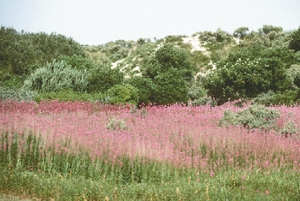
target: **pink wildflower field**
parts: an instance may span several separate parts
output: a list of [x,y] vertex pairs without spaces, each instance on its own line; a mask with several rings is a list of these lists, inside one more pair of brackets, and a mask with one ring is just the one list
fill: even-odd
[[[291,171],[300,171],[300,143],[299,132],[290,137],[281,136],[274,131],[262,132],[258,130],[250,131],[242,127],[235,126],[223,127],[218,126],[218,122],[222,118],[224,110],[228,109],[235,111],[242,110],[230,104],[214,107],[207,106],[191,107],[179,105],[165,106],[148,106],[142,109],[133,109],[128,106],[111,106],[93,103],[79,102],[64,102],[52,101],[36,103],[28,102],[1,101],[0,106],[0,129],[2,133],[25,135],[33,133],[42,137],[41,149],[45,149],[49,146],[54,146],[57,153],[64,152],[71,154],[86,153],[93,159],[99,158],[116,163],[121,163],[120,158],[126,156],[133,159],[137,157],[144,159],[167,163],[179,167],[186,167],[198,169],[208,172],[212,172],[228,168],[240,168],[248,170],[257,169],[287,169]],[[291,120],[300,128],[300,106],[294,107],[279,106],[271,108],[281,111],[276,123],[280,129],[285,123]]]

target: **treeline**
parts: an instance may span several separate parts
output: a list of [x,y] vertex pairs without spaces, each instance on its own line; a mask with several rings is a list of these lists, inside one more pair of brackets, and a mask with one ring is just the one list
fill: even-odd
[[192,51],[191,45],[183,42],[184,36],[168,36],[160,40],[140,39],[136,41],[128,41],[120,40],[97,46],[83,46],[72,39],[59,34],[55,34],[18,32],[12,28],[1,27],[0,32],[0,99],[33,100],[38,101],[48,99],[68,100],[97,101],[110,104],[131,103],[136,105],[154,103],[158,104],[189,103],[194,105],[207,104],[221,104],[225,102],[239,99],[248,100],[265,104],[298,104],[300,97],[299,89],[300,85],[300,28],[292,32],[284,32],[281,27],[265,25],[257,31],[251,31],[246,27],[237,28],[232,35],[219,29],[215,32],[200,32],[193,35],[199,39],[201,45],[206,51]]

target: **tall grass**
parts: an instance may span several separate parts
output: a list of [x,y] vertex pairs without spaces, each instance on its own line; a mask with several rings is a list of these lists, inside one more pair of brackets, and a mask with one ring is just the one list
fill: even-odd
[[[289,137],[282,136],[272,131],[263,133],[258,130],[250,131],[242,127],[219,127],[218,123],[226,109],[237,111],[242,109],[229,104],[216,107],[205,106],[189,107],[178,105],[168,106],[148,106],[141,110],[134,110],[129,107],[120,107],[82,102],[42,102],[38,104],[30,102],[1,101],[0,106],[0,190],[5,192],[25,194],[29,196],[62,200],[188,200],[250,200],[254,199],[273,200],[291,200],[300,199],[300,145],[299,132]],[[281,112],[276,124],[282,129],[286,123],[292,120],[300,129],[300,107],[282,107],[273,107]]]

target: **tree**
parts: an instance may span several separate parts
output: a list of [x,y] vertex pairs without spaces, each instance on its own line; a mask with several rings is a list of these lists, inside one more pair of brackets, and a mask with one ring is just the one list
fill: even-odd
[[295,52],[300,51],[300,26],[297,31],[293,32],[291,35],[291,40],[289,46],[289,48],[295,51]]
[[263,25],[263,28],[259,30],[261,32],[265,34],[268,34],[272,32],[273,31],[277,33],[281,32],[283,30],[282,27],[278,27],[271,25]]
[[254,47],[250,48],[243,48],[231,53],[228,58],[222,61],[217,64],[217,69],[208,75],[206,82],[204,86],[207,90],[209,95],[216,99],[219,105],[229,100],[236,100],[240,98],[251,98],[255,97],[259,94],[271,90],[275,92],[281,92],[290,89],[292,86],[292,80],[287,78],[287,68],[295,61],[293,52],[285,48],[267,48],[263,49],[260,47]]
[[148,105],[153,99],[151,97],[153,90],[153,83],[151,79],[150,78],[146,78],[142,76],[135,76],[128,80],[128,83],[137,89],[138,96],[138,100],[137,104],[138,106],[142,104]]
[[100,92],[102,93],[104,92],[115,85],[120,84],[123,82],[124,78],[124,73],[118,68],[112,68],[109,66],[97,66],[89,71],[88,84],[88,92],[92,93],[96,92],[96,93]]
[[170,69],[168,72],[162,73],[155,77],[153,81],[154,87],[153,94],[152,98],[153,98],[152,102],[155,102],[159,104],[164,105],[175,103],[186,103],[188,100],[188,86],[187,82],[183,79],[182,80],[182,75],[175,69]]
[[233,34],[234,36],[239,38],[242,39],[246,36],[248,31],[249,31],[249,28],[247,27],[241,27],[237,29],[236,29]]
[[153,57],[149,59],[147,63],[143,65],[142,72],[144,77],[150,79],[152,83],[150,90],[151,90],[151,94],[149,99],[151,102],[155,102],[159,104],[170,104],[178,102],[187,102],[188,85],[192,78],[192,67],[190,63],[189,55],[186,51],[176,47],[171,44],[166,44],[158,50]]

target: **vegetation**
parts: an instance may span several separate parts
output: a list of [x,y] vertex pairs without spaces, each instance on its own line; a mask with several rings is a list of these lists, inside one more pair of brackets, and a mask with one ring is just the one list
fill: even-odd
[[194,44],[186,42],[186,36],[169,36],[153,41],[143,38],[136,41],[118,40],[95,46],[83,46],[70,38],[57,34],[17,32],[14,28],[1,27],[0,32],[0,192],[49,200],[272,200],[300,200],[300,159],[299,155],[300,139],[299,131],[300,127],[300,78],[299,29],[292,32],[284,32],[282,28],[271,25],[264,25],[258,31],[251,31],[246,27],[237,28],[232,35],[220,29],[215,32],[198,32],[193,37],[202,48],[194,49]]
[[[192,38],[198,38],[201,50],[193,50],[193,44],[186,42],[186,36],[170,36],[152,41],[143,37],[136,41],[130,41],[118,40],[95,46],[82,46],[70,38],[57,34],[18,32],[12,28],[1,27],[0,34],[0,76],[1,98],[19,100],[22,96],[26,100],[42,100],[46,99],[69,100],[96,101],[114,104],[125,104],[129,102],[138,105],[153,103],[166,105],[176,103],[187,103],[191,101],[193,105],[212,104],[219,104],[240,99],[251,99],[262,104],[273,105],[281,104],[292,105],[298,104],[300,97],[300,82],[299,69],[300,61],[298,44],[299,29],[292,32],[284,32],[281,27],[265,25],[256,31],[251,31],[246,27],[237,28],[232,35],[220,29],[215,32],[198,32]],[[202,79],[198,79],[200,71]]]
[[[0,180],[1,193],[11,193],[32,198],[63,200],[216,200],[296,200],[300,198],[300,187],[299,178],[300,158],[299,154],[300,136],[296,128],[300,128],[299,107],[275,107],[271,110],[261,107],[238,108],[228,103],[221,106],[184,107],[180,105],[173,105],[168,107],[150,106],[141,109],[87,102],[71,102],[41,101],[38,105],[33,102],[1,101],[0,106]],[[275,125],[281,132],[276,133],[271,130],[253,130],[250,134],[247,128],[235,126],[219,127],[219,122],[227,108],[238,115],[234,117],[241,118],[250,112],[256,117],[270,117],[271,121],[265,123]]]

